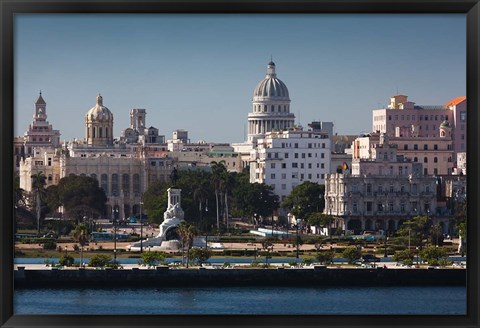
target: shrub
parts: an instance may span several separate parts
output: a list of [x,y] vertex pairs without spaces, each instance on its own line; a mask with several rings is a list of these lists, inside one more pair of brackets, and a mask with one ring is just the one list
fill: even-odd
[[315,259],[312,257],[306,257],[308,258],[303,258],[302,261],[303,264],[307,265],[311,265],[314,261]]
[[422,260],[428,262],[428,264],[433,265],[438,265],[438,263],[439,259],[445,257],[446,255],[446,249],[442,247],[428,247],[423,249],[420,253]]
[[76,244],[73,245],[73,250],[75,251],[79,251],[80,249],[78,245]]
[[258,260],[253,260],[251,263],[251,267],[259,267],[259,264],[262,263]]
[[57,245],[55,241],[52,241],[50,240],[43,243],[43,249],[46,250],[55,250],[57,247]]
[[58,264],[62,266],[66,266],[69,267],[73,265],[74,263],[74,258],[72,256],[68,255],[63,255],[59,260]]
[[138,262],[149,267],[155,266],[166,259],[167,255],[165,252],[153,251],[154,252],[150,251],[149,252],[145,252],[141,254],[141,260]]
[[330,251],[321,251],[317,253],[316,257],[318,261],[322,264],[325,263],[325,264],[329,264],[332,262],[334,253]]
[[110,256],[102,254],[99,254],[92,256],[89,261],[89,266],[96,267],[104,267],[110,262],[112,258]]

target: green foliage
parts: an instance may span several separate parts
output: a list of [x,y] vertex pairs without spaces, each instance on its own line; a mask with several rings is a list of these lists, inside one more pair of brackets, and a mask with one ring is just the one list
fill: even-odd
[[103,189],[99,187],[97,179],[91,177],[75,175],[61,178],[57,186],[50,186],[47,190],[49,206],[53,209],[63,206],[68,216],[80,220],[85,216],[93,214],[99,215],[99,213],[103,213],[104,208],[107,198]]
[[57,247],[57,243],[55,241],[51,240],[48,240],[43,243],[43,249],[46,250],[55,250]]
[[361,258],[361,251],[359,250],[355,247],[348,247],[342,252],[342,256],[348,260],[348,263],[352,264],[355,261]]
[[405,261],[410,260],[412,260],[413,262],[414,254],[411,250],[406,250],[400,251],[395,253],[393,257],[394,261],[398,262],[402,262],[405,263]]
[[80,245],[82,247],[86,245],[88,241],[88,230],[86,225],[84,224],[78,224],[73,231],[73,236],[74,240],[78,242]]
[[319,212],[312,212],[306,219],[308,223],[309,224],[313,226],[319,226],[326,227],[330,226],[334,219],[334,217],[330,215]]
[[430,235],[430,229],[432,225],[432,221],[429,217],[425,216],[414,216],[411,221],[404,222],[400,228],[396,233],[399,236],[404,238],[398,239],[404,241],[406,247],[409,239],[412,246],[417,246],[423,249],[423,241],[427,239]]
[[315,258],[313,257],[307,257],[302,259],[302,263],[306,265],[311,265],[315,260]]
[[152,251],[150,252],[145,252],[141,254],[141,259],[139,263],[147,266],[148,267],[152,267],[164,261],[167,256],[166,252]]
[[63,255],[59,260],[58,264],[62,266],[66,266],[69,267],[73,265],[74,263],[74,258],[72,256],[68,255]]
[[89,266],[94,267],[105,267],[112,259],[112,257],[107,255],[101,254],[97,254],[93,256],[92,256],[89,261]]
[[194,248],[190,251],[189,258],[189,259],[193,261],[198,264],[201,264],[207,261],[212,256],[212,252],[210,250],[203,248]]
[[313,182],[307,181],[295,187],[290,194],[286,197],[282,203],[282,207],[287,208],[298,219],[302,219],[306,220],[312,213],[323,211],[325,204],[322,196],[325,191],[325,186]]
[[316,254],[316,259],[322,264],[328,264],[332,263],[334,255],[334,253],[330,251],[321,251]]
[[259,267],[259,266],[261,262],[258,260],[253,260],[251,263],[251,267]]
[[438,262],[440,258],[442,258],[446,257],[447,253],[446,249],[442,247],[435,247],[431,246],[431,247],[424,248],[419,254],[423,261],[424,261],[431,265],[438,265]]

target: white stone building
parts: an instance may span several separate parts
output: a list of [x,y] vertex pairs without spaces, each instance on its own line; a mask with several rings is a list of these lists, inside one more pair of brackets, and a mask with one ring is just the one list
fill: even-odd
[[250,171],[250,183],[264,183],[273,187],[275,192],[282,200],[291,192],[293,188],[305,181],[309,181],[324,184],[326,176],[330,171],[331,143],[327,133],[318,131],[305,131],[299,128],[294,130],[270,132],[262,139],[258,139],[257,147],[251,152]]

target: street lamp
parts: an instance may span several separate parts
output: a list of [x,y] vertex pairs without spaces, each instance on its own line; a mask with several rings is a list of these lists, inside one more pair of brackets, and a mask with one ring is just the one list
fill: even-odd
[[140,204],[140,222],[141,226],[140,230],[141,234],[140,239],[140,253],[143,253],[143,221],[142,208],[143,202],[141,199]]
[[112,223],[113,221],[114,242],[114,260],[113,262],[115,265],[116,261],[116,242],[117,238],[116,233],[116,226],[117,216],[119,211],[117,202],[115,200],[114,206],[112,209],[112,214],[113,218]]
[[385,249],[384,256],[385,258],[388,257],[387,248],[388,231],[389,230],[386,230],[385,234],[384,238],[385,236],[384,243]]

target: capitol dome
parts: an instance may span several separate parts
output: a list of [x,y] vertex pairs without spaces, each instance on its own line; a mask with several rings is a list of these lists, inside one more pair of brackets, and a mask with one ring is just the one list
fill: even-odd
[[276,77],[275,69],[275,65],[272,61],[268,63],[267,70],[267,75],[263,80],[258,83],[254,91],[253,98],[273,98],[280,99],[289,100],[289,93],[287,88],[285,84],[281,80]]
[[87,120],[94,121],[109,121],[113,120],[113,115],[109,109],[107,107],[103,106],[103,97],[99,94],[97,97],[97,101],[96,105],[89,110],[86,114],[86,116]]

